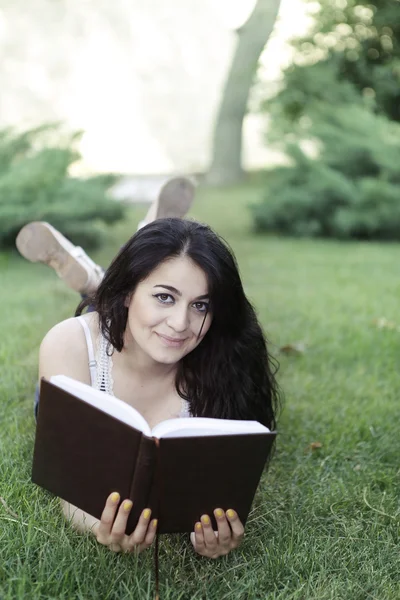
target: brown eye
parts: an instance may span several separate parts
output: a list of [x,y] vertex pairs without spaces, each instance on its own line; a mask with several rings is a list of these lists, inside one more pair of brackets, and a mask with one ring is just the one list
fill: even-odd
[[193,305],[198,312],[204,313],[208,311],[208,303],[204,302],[197,302],[193,304]]
[[157,298],[158,301],[164,304],[172,304],[174,301],[173,297],[169,294],[163,293],[159,293],[161,294],[155,294],[153,297]]

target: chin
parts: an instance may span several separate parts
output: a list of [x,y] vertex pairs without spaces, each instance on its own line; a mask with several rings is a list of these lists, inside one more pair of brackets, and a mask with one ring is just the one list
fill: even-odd
[[184,349],[169,349],[165,351],[156,351],[151,354],[152,358],[157,362],[165,364],[174,364],[180,362],[185,356],[191,352],[195,348],[186,348]]
[[181,356],[176,358],[170,357],[162,357],[154,358],[155,362],[160,363],[158,364],[171,365],[178,364],[183,357]]
[[179,362],[183,357],[186,353],[178,352],[154,352],[150,354],[150,355],[153,360],[158,363],[163,364],[174,364]]

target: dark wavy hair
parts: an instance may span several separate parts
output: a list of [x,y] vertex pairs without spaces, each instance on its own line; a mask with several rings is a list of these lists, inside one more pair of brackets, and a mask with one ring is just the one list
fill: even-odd
[[163,262],[174,257],[187,256],[202,269],[206,276],[209,288],[210,308],[213,318],[209,330],[200,344],[179,362],[176,377],[176,388],[179,395],[190,403],[191,413],[195,416],[234,419],[256,420],[275,430],[279,398],[278,387],[275,379],[276,365],[268,353],[265,338],[253,308],[245,295],[234,255],[227,243],[207,226],[193,221],[174,218],[168,218],[155,221],[138,230],[122,248],[106,272],[103,280],[94,295],[83,300],[77,308],[76,315],[80,314],[89,304],[98,312],[101,331],[112,347],[118,351],[122,351],[128,313],[125,300],[146,277]]

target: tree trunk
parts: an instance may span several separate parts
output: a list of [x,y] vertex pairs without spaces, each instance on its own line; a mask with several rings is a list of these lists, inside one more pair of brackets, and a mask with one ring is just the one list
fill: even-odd
[[207,182],[216,185],[228,184],[237,182],[243,177],[242,160],[242,135],[243,121],[247,110],[248,98],[257,70],[259,58],[272,32],[279,10],[280,0],[257,0],[255,7],[248,20],[238,31],[238,41],[224,88],[222,99],[217,116],[214,130],[213,143],[213,154],[210,168],[207,177]]

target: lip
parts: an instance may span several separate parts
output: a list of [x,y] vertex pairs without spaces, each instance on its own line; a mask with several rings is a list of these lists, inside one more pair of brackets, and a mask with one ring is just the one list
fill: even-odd
[[158,336],[165,345],[169,347],[179,347],[183,345],[183,344],[186,340],[186,338],[173,338],[157,333]]

